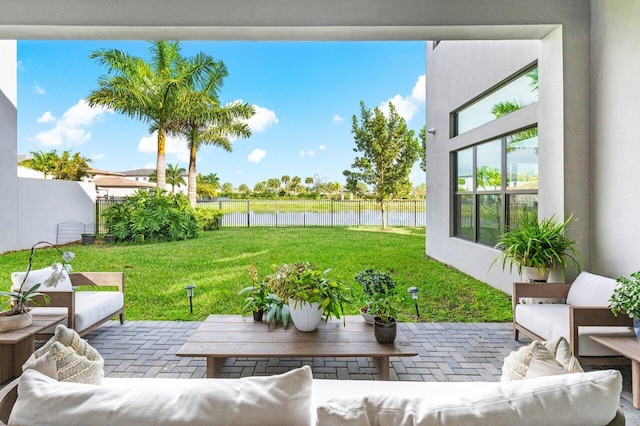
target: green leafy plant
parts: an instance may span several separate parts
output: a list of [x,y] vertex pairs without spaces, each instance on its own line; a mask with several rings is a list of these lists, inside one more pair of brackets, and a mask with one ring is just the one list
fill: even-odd
[[630,318],[640,319],[640,271],[631,274],[629,278],[622,276],[616,279],[617,284],[612,294],[609,306],[616,317],[619,313],[628,314]]
[[[41,241],[34,244],[31,248],[26,271],[20,285],[17,289],[9,291],[0,291],[0,296],[5,296],[10,298],[0,306],[0,309],[4,309],[9,306],[9,310],[1,312],[0,316],[11,316],[26,313],[36,304],[35,298],[40,297],[44,299],[45,303],[49,303],[50,297],[44,293],[36,292],[43,284],[55,287],[64,276],[64,272],[69,273],[72,269],[70,263],[75,256],[73,252],[63,252],[55,245],[46,241]],[[36,248],[41,245],[47,245],[52,247],[62,256],[62,263],[55,263],[51,266],[52,272],[50,276],[41,283],[34,284],[29,290],[22,292],[32,267],[32,263]]]
[[251,285],[240,290],[239,295],[248,295],[245,299],[242,311],[242,315],[246,315],[253,312],[264,311],[268,311],[269,305],[268,297],[270,293],[270,288],[261,278],[256,267],[253,264],[248,268],[252,283]]
[[[348,296],[349,288],[343,283],[337,280],[328,278],[329,269],[322,271],[311,269],[307,269],[300,274],[298,279],[291,298],[294,302],[294,306],[305,302],[310,304],[315,303],[319,303],[326,321],[333,317],[340,319],[342,314],[344,317],[344,308],[351,302]],[[343,319],[343,324],[346,320],[347,319]]]
[[582,269],[582,256],[575,246],[578,240],[569,240],[565,235],[566,227],[574,220],[572,215],[562,222],[556,221],[555,216],[540,221],[534,216],[529,216],[500,236],[495,248],[503,251],[492,263],[491,267],[501,259],[503,271],[509,265],[510,273],[515,265],[518,273],[522,274],[524,267],[533,267],[539,272],[544,273],[554,268],[560,268],[564,277],[567,267],[571,264],[575,265],[578,270]]
[[203,231],[211,231],[220,229],[222,221],[224,215],[223,211],[218,209],[204,208],[196,208],[195,210],[196,218],[201,227]]
[[267,313],[266,320],[267,324],[272,324],[272,323],[276,325],[280,323],[286,328],[291,320],[291,316],[290,311],[287,300],[283,300],[273,293],[269,293],[266,298],[267,308]]
[[163,190],[155,190],[145,191],[141,190],[126,199],[123,203],[114,205],[107,210],[103,214],[108,232],[118,240],[126,240],[139,242],[150,241],[170,241],[183,240],[197,237],[201,230],[194,210],[186,197],[182,194],[168,194]]
[[363,302],[368,311],[372,303],[379,299],[386,297],[386,296],[394,293],[397,283],[392,277],[390,273],[370,268],[359,272],[354,277],[355,281],[363,287]]

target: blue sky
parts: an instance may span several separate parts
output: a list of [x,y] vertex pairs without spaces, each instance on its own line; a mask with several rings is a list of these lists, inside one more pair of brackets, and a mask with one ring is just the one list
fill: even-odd
[[[245,183],[252,187],[257,182],[284,175],[306,177],[318,176],[323,181],[344,183],[343,170],[349,168],[355,156],[352,130],[352,115],[359,115],[359,103],[362,99],[369,108],[385,105],[390,99],[415,133],[425,123],[425,42],[183,42],[183,55],[190,56],[202,51],[225,63],[229,72],[221,92],[221,101],[241,100],[255,106],[257,113],[249,122],[253,134],[251,138],[234,141],[232,153],[213,147],[202,147],[198,154],[197,171],[204,174],[217,173],[222,182],[230,182],[235,186]],[[98,169],[120,171],[142,168],[156,168],[156,138],[148,133],[148,125],[109,111],[89,108],[84,101],[106,70],[89,58],[89,53],[102,48],[117,48],[148,59],[148,43],[139,41],[18,41],[18,153],[25,154],[30,151],[71,150],[92,159],[91,166]],[[188,158],[184,142],[170,139],[167,145],[167,162],[187,168]],[[411,177],[416,184],[424,182],[424,176],[416,166]]]

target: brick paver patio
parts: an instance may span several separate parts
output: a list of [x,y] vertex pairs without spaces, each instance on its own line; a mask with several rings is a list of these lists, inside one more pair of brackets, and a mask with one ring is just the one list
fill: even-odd
[[[512,340],[511,323],[400,323],[399,329],[413,344],[419,355],[411,358],[391,358],[390,380],[414,381],[500,381],[503,357],[529,341],[524,339],[519,342]],[[198,328],[200,322],[146,321],[127,321],[123,326],[114,321],[85,336],[105,358],[105,375],[112,377],[165,377],[198,378],[206,377],[206,363],[204,358],[180,358],[174,355],[190,334]],[[236,377],[277,374],[305,364],[312,366],[314,377],[332,379],[377,379],[377,371],[372,361],[366,358],[229,358],[223,368],[219,377]],[[613,367],[621,370],[624,378],[624,387],[622,402],[628,424],[640,424],[640,413],[631,406],[631,366]]]

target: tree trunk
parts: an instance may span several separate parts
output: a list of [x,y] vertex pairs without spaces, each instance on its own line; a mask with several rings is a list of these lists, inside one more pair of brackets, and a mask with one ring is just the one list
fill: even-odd
[[196,207],[197,196],[196,165],[196,148],[193,143],[190,147],[190,154],[188,176],[188,198],[190,202],[192,207]]
[[381,200],[380,203],[381,214],[382,222],[382,228],[383,230],[387,229],[387,225],[386,206],[384,200]]
[[162,189],[166,189],[166,170],[165,147],[166,143],[165,138],[165,133],[163,129],[158,130],[157,153],[157,167],[156,171],[157,183],[157,188]]

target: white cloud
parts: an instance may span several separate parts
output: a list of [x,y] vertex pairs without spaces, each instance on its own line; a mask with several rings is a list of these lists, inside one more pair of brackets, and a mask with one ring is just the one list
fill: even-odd
[[381,103],[379,108],[384,114],[388,116],[389,110],[389,102],[393,103],[399,115],[407,121],[411,120],[417,111],[419,106],[425,103],[426,97],[426,79],[424,74],[419,76],[412,90],[411,95],[404,97],[398,94],[388,100]]
[[91,159],[94,160],[99,160],[105,158],[105,154],[95,154],[91,156]]
[[[189,164],[189,150],[186,142],[184,138],[167,135],[165,141],[165,155],[173,155],[181,162]],[[157,154],[157,131],[152,134],[141,138],[138,145],[138,151],[144,153],[153,153]]]
[[306,151],[306,153],[303,149],[300,153],[301,156],[307,156],[311,157],[315,156],[315,151],[313,150]]
[[337,124],[341,123],[343,122],[345,118],[337,114],[336,113],[333,117],[333,122]]
[[266,156],[267,152],[264,150],[257,148],[256,147],[248,156],[248,161],[254,163],[258,163]]
[[46,93],[46,91],[41,87],[37,85],[33,88],[33,93],[38,95],[42,95]]
[[275,112],[266,108],[257,105],[253,105],[255,110],[255,114],[250,118],[246,121],[253,133],[263,131],[269,126],[277,124],[279,121],[277,117]]
[[[81,145],[91,138],[91,133],[85,128],[102,118],[105,112],[112,114],[114,112],[102,107],[91,108],[83,98],[64,113],[61,119],[57,121],[56,126],[53,128],[39,133],[33,138],[42,145],[47,146],[56,146],[63,145],[70,147]],[[49,117],[46,112],[39,120],[47,120]],[[38,121],[42,123],[47,121]]]
[[304,150],[301,150],[300,152],[300,156],[305,156],[306,154]]
[[38,124],[39,123],[49,123],[57,120],[56,119],[53,115],[52,115],[50,111],[47,111],[40,117],[36,120]]
[[327,149],[326,145],[320,145],[319,148],[320,151],[323,151]]

